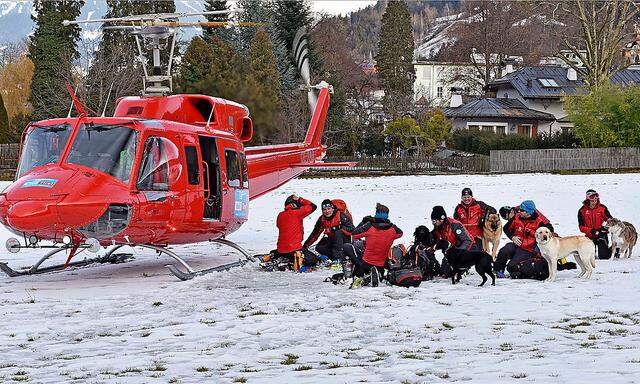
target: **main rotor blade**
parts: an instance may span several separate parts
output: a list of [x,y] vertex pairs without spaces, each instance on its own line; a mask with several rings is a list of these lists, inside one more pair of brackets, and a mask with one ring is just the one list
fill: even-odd
[[134,21],[162,20],[169,19],[177,19],[185,17],[204,15],[222,15],[231,13],[231,10],[225,10],[221,11],[216,11],[176,13],[161,13],[140,15],[136,15],[114,18],[109,18],[86,20],[64,20],[62,24],[66,26],[70,25],[96,23],[120,23],[118,22],[126,23]]
[[235,22],[231,21],[207,22],[190,22],[168,21],[162,21],[153,23],[153,25],[158,26],[180,27],[181,26],[193,26],[216,27],[232,26],[247,27],[257,27],[266,25],[266,23],[254,22]]

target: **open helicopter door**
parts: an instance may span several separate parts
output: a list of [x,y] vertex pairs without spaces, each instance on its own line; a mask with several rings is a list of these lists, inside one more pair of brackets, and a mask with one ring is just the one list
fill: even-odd
[[221,215],[222,206],[221,191],[220,165],[216,141],[215,137],[199,136],[199,141],[202,161],[201,165],[204,189],[204,203],[203,220],[219,220]]

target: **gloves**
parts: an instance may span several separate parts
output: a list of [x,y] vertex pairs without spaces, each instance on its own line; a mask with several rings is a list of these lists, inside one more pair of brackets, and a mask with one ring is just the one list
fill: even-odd
[[443,253],[450,247],[450,243],[447,241],[443,239],[440,239],[436,244],[435,250],[441,250]]
[[601,228],[600,230],[592,229],[591,231],[591,235],[595,238],[605,237],[608,233],[608,230],[605,228]]

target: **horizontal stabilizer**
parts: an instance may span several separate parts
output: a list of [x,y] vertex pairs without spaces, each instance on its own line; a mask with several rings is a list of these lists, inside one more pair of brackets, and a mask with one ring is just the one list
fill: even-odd
[[346,168],[349,167],[353,167],[357,165],[357,162],[319,162],[317,163],[299,163],[291,164],[291,167],[306,168],[321,168],[338,167],[342,167]]

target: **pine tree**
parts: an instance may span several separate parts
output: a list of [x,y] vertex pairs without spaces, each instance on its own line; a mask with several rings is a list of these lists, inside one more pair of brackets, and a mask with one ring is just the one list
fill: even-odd
[[252,42],[249,57],[249,64],[250,72],[247,78],[247,88],[251,93],[252,97],[247,100],[247,105],[252,113],[254,125],[254,137],[253,142],[263,144],[274,142],[276,135],[277,128],[275,124],[275,118],[280,104],[279,100],[280,96],[280,81],[278,72],[276,68],[276,60],[271,42],[268,34],[263,27],[257,31]]
[[[305,0],[274,0],[273,11],[273,22],[280,40],[284,42],[292,66],[295,68],[296,64],[293,60],[293,41],[298,30],[303,27],[310,32],[312,21],[311,12],[309,2]],[[309,39],[307,41],[308,55],[312,71],[317,72],[321,70],[322,64],[319,56],[315,51],[313,40]]]
[[10,137],[12,136],[10,131],[9,124],[8,116],[3,100],[2,96],[2,92],[0,92],[0,143],[7,143],[11,142]]
[[405,1],[389,1],[383,15],[376,59],[376,69],[385,94],[383,104],[386,112],[394,119],[410,109],[413,101],[413,86],[415,75],[413,64],[414,43],[412,34],[411,17]]
[[[203,39],[207,42],[211,42],[211,37],[215,36],[224,41],[230,43],[234,41],[234,30],[230,27],[225,27],[221,26],[219,27],[203,27]],[[226,0],[205,0],[204,11],[224,11],[229,10],[230,6]],[[229,14],[222,14],[218,15],[214,14],[215,15],[205,15],[208,22],[225,22],[229,21]]]
[[196,36],[190,42],[182,58],[182,62],[180,68],[180,86],[181,92],[190,93],[202,92],[202,82],[208,75],[210,68],[210,63],[216,60],[212,47],[202,38]]
[[193,86],[193,91],[199,93],[243,102],[238,97],[244,94],[244,76],[243,69],[245,65],[242,58],[234,48],[234,47],[214,36],[210,45],[213,53],[212,58],[208,64],[207,76],[201,81]]
[[77,49],[77,40],[79,39],[80,29],[77,25],[63,26],[63,20],[76,20],[85,1],[78,1],[62,0],[54,1],[36,0],[33,5],[34,12],[31,17],[37,24],[29,45],[29,57],[34,65],[34,73],[31,88],[30,102],[34,108],[33,117],[38,120],[66,114],[70,99],[66,90],[66,83],[73,83],[72,78],[73,61],[79,57]]

